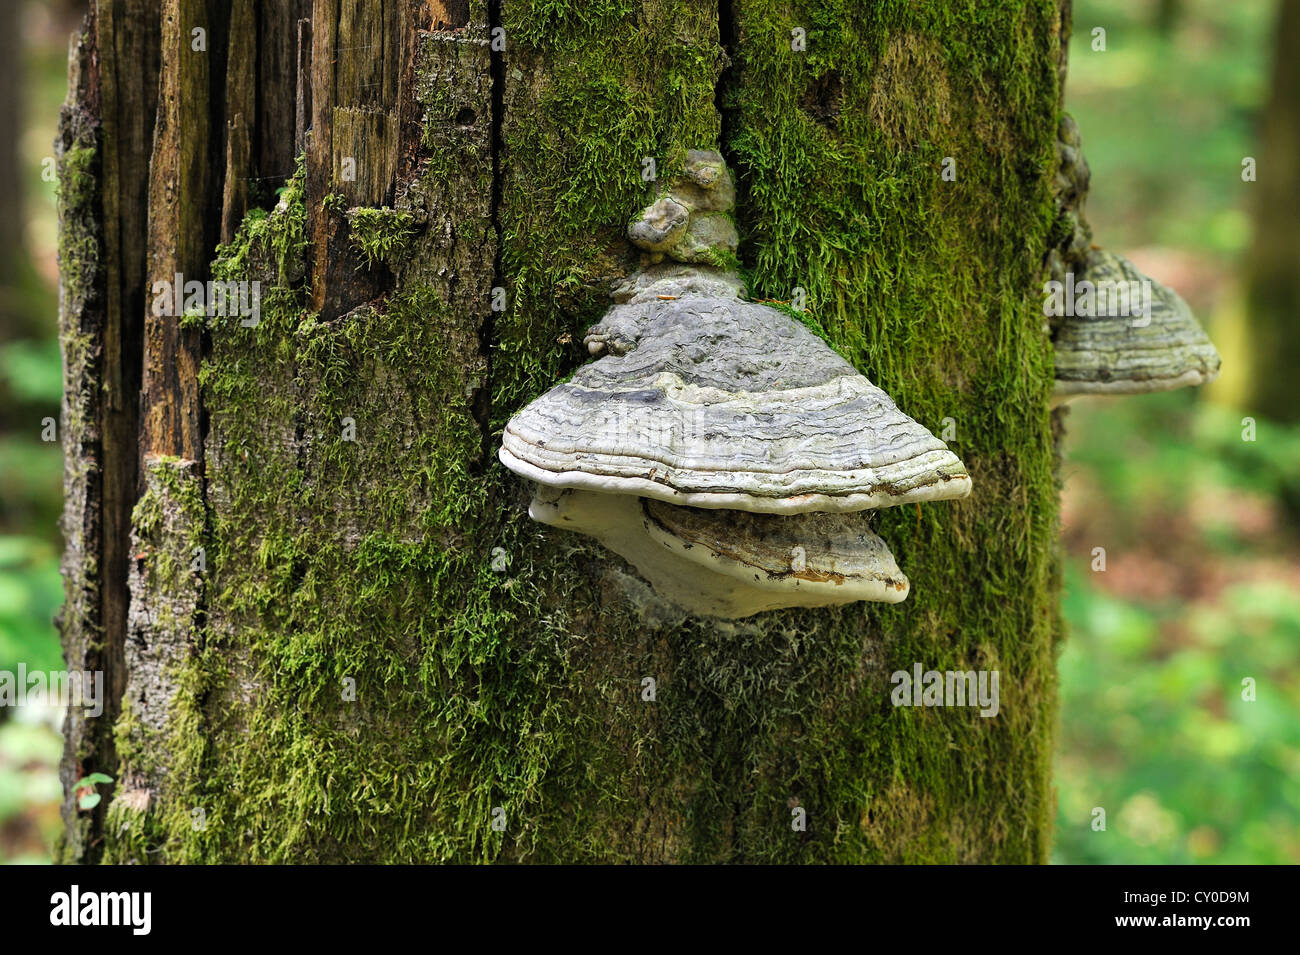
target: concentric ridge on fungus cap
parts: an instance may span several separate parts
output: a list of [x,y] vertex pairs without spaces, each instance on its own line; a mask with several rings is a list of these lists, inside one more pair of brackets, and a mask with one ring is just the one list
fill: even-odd
[[1090,252],[1083,279],[1098,287],[1131,289],[1149,281],[1151,315],[1112,314],[1068,317],[1061,321],[1055,336],[1056,395],[1145,393],[1207,383],[1217,377],[1220,366],[1219,354],[1184,302],[1176,293],[1146,276],[1123,257],[1100,249]]
[[609,352],[517,413],[504,430],[500,459],[511,469],[543,485],[638,495],[681,505],[781,514],[861,510],[910,502],[964,497],[971,487],[965,468],[938,438],[897,408],[892,400],[807,329],[776,309],[731,297],[687,294],[683,297],[615,305],[587,337]]

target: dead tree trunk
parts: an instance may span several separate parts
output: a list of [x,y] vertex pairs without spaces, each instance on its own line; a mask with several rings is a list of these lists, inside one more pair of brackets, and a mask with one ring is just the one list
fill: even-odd
[[[101,719],[69,718],[65,861],[1042,861],[1048,851],[1057,618],[1056,487],[1048,403],[1053,363],[1039,295],[1051,216],[1063,13],[1058,2],[875,5],[845,0],[635,0],[566,4],[500,0],[98,0],[75,58],[60,140],[68,602],[61,622],[70,667],[106,670],[112,699]],[[768,613],[730,624],[690,617],[658,602],[630,568],[595,544],[528,521],[525,488],[494,460],[506,417],[585,360],[581,334],[607,307],[609,284],[636,267],[623,227],[644,201],[646,159],[671,176],[689,149],[720,147],[738,180],[737,218],[752,296],[784,300],[802,288],[814,318],[855,365],[960,454],[975,481],[972,498],[950,506],[882,511],[878,524],[914,583],[906,604]],[[891,672],[999,670],[1000,712],[891,706]],[[246,282],[252,307],[212,314],[185,282]],[[92,770],[116,777],[99,808],[79,811],[71,783]]]

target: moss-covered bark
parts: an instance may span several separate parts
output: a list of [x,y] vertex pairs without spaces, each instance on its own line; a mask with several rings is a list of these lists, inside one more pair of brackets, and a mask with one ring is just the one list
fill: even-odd
[[[63,365],[63,394],[60,428],[64,458],[64,513],[60,524],[66,546],[61,564],[66,598],[58,619],[68,669],[103,669],[107,654],[103,639],[103,465],[104,300],[103,219],[101,193],[103,144],[97,105],[98,75],[93,71],[90,41],[83,38],[71,50],[68,102],[62,110],[59,135],[55,142],[59,179],[59,318]],[[86,768],[95,759],[107,759],[111,722],[98,723],[72,707],[64,721],[65,750],[59,771],[65,789],[101,766]],[[61,806],[65,828],[63,843],[71,857],[85,857],[96,820],[87,813],[79,818],[74,801],[68,797]]]
[[[311,14],[311,103],[305,167],[268,209],[253,208],[211,264],[214,277],[262,282],[261,324],[210,316],[202,369],[203,467],[156,462],[136,521],[137,542],[161,532],[205,541],[206,575],[141,576],[131,590],[140,605],[183,606],[142,639],[173,648],[159,694],[130,707],[118,730],[132,805],[109,809],[108,857],[156,861],[1042,861],[1049,836],[1056,604],[1053,450],[1047,406],[1052,361],[1036,294],[1051,221],[1060,8],[1054,0],[933,4],[674,0],[373,4],[317,0]],[[622,230],[644,197],[643,159],[670,177],[690,149],[720,145],[738,176],[742,260],[755,295],[784,300],[804,288],[813,321],[908,413],[946,437],[970,469],[976,490],[967,502],[882,512],[878,526],[914,583],[906,604],[773,613],[730,624],[684,617],[597,544],[528,521],[525,488],[494,461],[496,437],[509,414],[583,361],[582,332],[608,306],[607,285],[635,266]],[[889,674],[919,662],[929,669],[1000,670],[1001,711],[892,707]],[[363,137],[371,164],[357,181],[341,174],[360,119],[384,135]],[[372,47],[396,80],[385,86],[349,58]]]
[[97,0],[70,55],[68,99],[61,111],[56,150],[59,178],[60,333],[63,351],[64,397],[60,426],[64,460],[65,507],[62,523],[66,546],[62,567],[67,598],[59,619],[66,663],[71,670],[102,671],[108,698],[98,719],[71,708],[64,723],[65,749],[59,772],[66,792],[62,812],[66,828],[59,854],[66,861],[96,861],[105,849],[101,833],[109,799],[90,810],[78,809],[73,783],[92,772],[117,773],[114,728],[125,683],[124,649],[129,601],[127,580],[132,508],[138,491],[138,436],[145,295],[147,188],[158,69],[158,10],[154,0]]

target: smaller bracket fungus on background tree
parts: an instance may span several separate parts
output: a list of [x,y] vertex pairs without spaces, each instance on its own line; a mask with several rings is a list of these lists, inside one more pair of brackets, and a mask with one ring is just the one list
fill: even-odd
[[885,544],[869,527],[871,510],[905,503],[965,497],[972,487],[965,468],[940,439],[898,409],[892,400],[803,325],[774,307],[743,301],[740,277],[718,265],[737,247],[728,211],[735,196],[728,171],[716,152],[691,152],[686,174],[629,226],[629,238],[649,254],[646,267],[614,289],[615,304],[585,337],[589,351],[598,358],[514,415],[504,430],[499,456],[504,465],[538,485],[528,514],[541,522],[592,536],[635,566],[660,595],[693,613],[732,619],[782,607],[904,600],[910,586]]
[[1066,115],[1059,126],[1057,147],[1060,164],[1056,185],[1061,240],[1047,256],[1051,280],[1049,308],[1055,355],[1054,403],[1079,394],[1129,395],[1206,384],[1218,376],[1220,356],[1184,301],[1173,291],[1145,275],[1125,258],[1094,246],[1083,209],[1090,183],[1090,173],[1082,152],[1078,126]]

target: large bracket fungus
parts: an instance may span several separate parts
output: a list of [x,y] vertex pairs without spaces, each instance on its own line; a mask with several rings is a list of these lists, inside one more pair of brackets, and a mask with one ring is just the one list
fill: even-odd
[[[628,229],[631,238],[658,256],[614,291],[616,303],[586,335],[587,348],[598,358],[521,410],[505,427],[499,457],[507,467],[538,485],[528,514],[540,522],[591,535],[633,564],[661,595],[694,613],[735,619],[772,608],[904,600],[910,587],[884,542],[870,530],[870,510],[905,503],[964,497],[971,488],[965,468],[943,442],[897,408],[892,400],[803,325],[775,308],[743,300],[737,275],[701,264],[699,237],[721,231],[712,225],[693,231],[693,216],[725,214],[731,202],[730,179],[717,153],[693,153],[684,188],[676,184],[668,198],[689,210],[675,240],[665,240],[663,197]],[[734,228],[723,237],[722,252],[734,247]],[[693,167],[716,170],[715,176],[690,175]]]
[[1090,183],[1090,173],[1082,152],[1078,127],[1070,116],[1063,117],[1058,133],[1059,171],[1055,188],[1064,235],[1057,247],[1049,252],[1051,322],[1055,354],[1054,403],[1079,394],[1130,395],[1204,384],[1218,376],[1220,356],[1184,301],[1173,291],[1145,275],[1125,258],[1094,246],[1083,209]]

